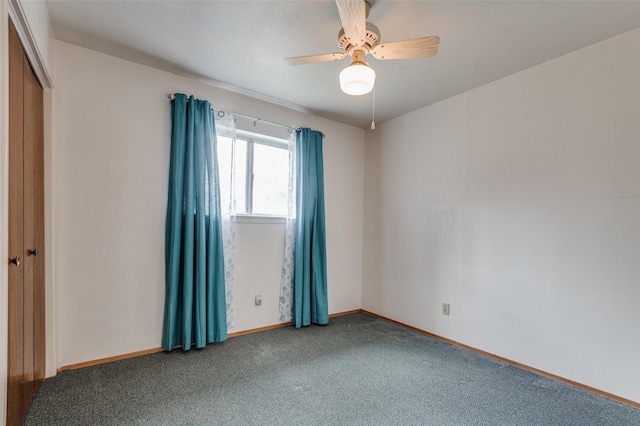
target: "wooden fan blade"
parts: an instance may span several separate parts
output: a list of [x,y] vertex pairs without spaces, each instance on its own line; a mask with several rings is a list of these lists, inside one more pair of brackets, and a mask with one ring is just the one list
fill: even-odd
[[365,44],[366,32],[366,5],[364,0],[336,0],[336,2],[345,35],[354,46],[361,46]]
[[430,36],[428,37],[386,43],[377,45],[371,53],[375,58],[383,60],[394,59],[419,58],[425,58],[437,55],[440,40],[439,36]]
[[333,61],[343,59],[346,55],[343,53],[332,53],[326,54],[303,56],[286,58],[285,57],[285,61],[291,65],[300,65],[313,63]]

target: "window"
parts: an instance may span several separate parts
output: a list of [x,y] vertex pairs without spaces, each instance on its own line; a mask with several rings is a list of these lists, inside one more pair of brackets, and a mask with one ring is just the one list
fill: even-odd
[[[238,129],[237,133],[234,165],[235,169],[235,185],[236,213],[240,214],[255,215],[287,216],[289,167],[288,150],[288,140]],[[220,184],[223,192],[230,188],[231,166],[231,139],[226,137],[218,137],[218,153]]]

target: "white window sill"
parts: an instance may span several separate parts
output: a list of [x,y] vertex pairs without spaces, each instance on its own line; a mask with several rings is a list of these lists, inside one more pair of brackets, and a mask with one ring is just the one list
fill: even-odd
[[269,224],[286,224],[286,218],[281,216],[257,215],[238,214],[234,217],[236,218],[236,223]]

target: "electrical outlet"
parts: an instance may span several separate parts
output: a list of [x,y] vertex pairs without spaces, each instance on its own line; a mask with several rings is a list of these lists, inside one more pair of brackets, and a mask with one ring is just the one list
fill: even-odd
[[447,316],[450,315],[450,304],[448,303],[442,303],[442,314]]
[[256,306],[260,306],[262,303],[262,296],[260,295],[256,295],[255,298],[255,304]]

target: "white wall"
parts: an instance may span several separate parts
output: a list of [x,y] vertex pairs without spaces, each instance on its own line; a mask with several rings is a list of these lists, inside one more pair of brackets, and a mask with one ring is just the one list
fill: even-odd
[[[363,191],[364,187],[364,131],[236,94],[195,81],[60,42],[55,42],[56,88],[54,95],[55,133],[52,168],[55,185],[53,197],[53,226],[55,233],[56,362],[59,366],[152,348],[160,347],[164,296],[164,226],[166,206],[170,133],[170,104],[166,93],[181,92],[210,100],[214,106],[278,123],[311,127],[325,133],[324,145],[330,314],[359,308],[361,300]],[[230,333],[278,323],[278,300],[284,236],[283,224],[243,223],[237,225],[236,291],[234,297],[235,326]],[[253,302],[254,294],[263,294],[263,306],[255,307]]]
[[[640,30],[636,30],[379,125],[375,132],[367,132],[363,288],[363,308],[474,347],[635,401],[640,402],[640,59]],[[443,301],[451,304],[451,316],[440,314]]]

